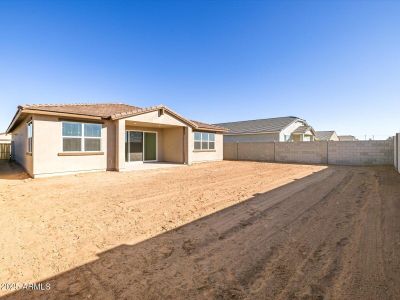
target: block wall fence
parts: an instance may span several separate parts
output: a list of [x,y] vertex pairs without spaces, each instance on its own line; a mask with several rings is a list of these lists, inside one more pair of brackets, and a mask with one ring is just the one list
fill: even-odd
[[[385,141],[339,141],[297,142],[258,142],[236,143],[224,143],[224,160],[241,160],[300,163],[319,164],[346,165],[393,165],[394,159],[394,149],[395,143],[390,140]],[[398,156],[400,147],[396,147]],[[397,140],[399,143],[399,135],[397,135]]]

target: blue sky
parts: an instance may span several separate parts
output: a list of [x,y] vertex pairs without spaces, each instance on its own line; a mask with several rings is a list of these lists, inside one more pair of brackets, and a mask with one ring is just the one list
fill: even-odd
[[142,106],[165,104],[186,117],[211,123],[292,115],[304,118],[317,130],[335,130],[340,134],[366,135],[384,138],[400,131],[400,1],[195,1],[11,1],[1,0],[0,6],[0,132],[6,129],[19,103],[121,102]]

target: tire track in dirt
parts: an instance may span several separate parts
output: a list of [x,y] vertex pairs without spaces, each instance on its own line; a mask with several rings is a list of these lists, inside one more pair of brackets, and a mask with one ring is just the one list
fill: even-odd
[[[235,231],[235,237],[234,237],[221,240],[218,234],[202,235],[199,231],[197,236],[204,236],[204,239],[198,241],[191,239],[185,239],[183,243],[182,248],[186,249],[189,256],[180,256],[180,263],[183,264],[192,262],[193,260],[196,261],[195,267],[193,274],[195,282],[221,282],[223,278],[219,278],[220,273],[218,270],[213,270],[212,266],[218,266],[220,257],[218,254],[224,251],[225,247],[224,244],[231,245],[235,238],[239,239],[247,236],[250,240],[254,238],[255,234],[240,232]],[[240,294],[238,288],[243,285],[235,280],[234,284],[230,284],[224,283],[224,285],[233,286],[236,288],[217,287],[217,292],[219,296],[234,293],[236,296]],[[215,228],[218,228],[218,221],[202,229],[205,231],[210,232],[216,232]],[[222,219],[222,220],[237,215],[238,211],[233,211],[230,215],[218,216],[217,220]],[[235,262],[231,261],[232,265],[235,265],[238,269],[242,268],[250,263],[250,261],[244,261],[239,260],[242,265],[238,267]],[[233,281],[235,276],[229,276],[230,272],[228,266],[223,269],[224,277],[230,277]],[[205,273],[199,271],[207,268],[212,276],[204,278]],[[206,262],[202,257],[205,253],[214,253]],[[243,230],[252,231],[252,226],[244,226]],[[266,242],[270,237],[266,237],[263,241],[257,240],[257,243]],[[185,236],[190,235],[185,229],[185,232],[179,232]],[[172,278],[166,277],[169,278],[164,282],[176,281]],[[253,241],[250,246],[250,248],[254,248],[256,246]],[[279,227],[275,232],[282,232]],[[200,278],[196,278],[197,274],[201,274]],[[218,278],[213,278],[214,273]],[[216,253],[215,262],[213,257]],[[232,255],[239,255],[236,252]],[[204,221],[208,224],[208,219]],[[202,288],[204,292],[207,288]],[[262,217],[257,219],[261,221]],[[177,240],[175,243],[180,244]],[[331,184],[335,185],[335,181]],[[201,227],[200,223],[197,227]],[[268,251],[266,255],[270,255]],[[202,265],[203,261],[206,265]],[[251,249],[244,249],[247,251]],[[225,259],[229,259],[227,256]],[[156,264],[158,262],[152,262]],[[208,284],[204,284],[206,287]],[[310,195],[308,191],[308,196]],[[162,268],[166,269],[167,267]]]
[[[336,292],[332,293],[333,296],[339,298],[349,298],[358,297],[366,299],[396,299],[393,295],[394,291],[400,292],[399,287],[393,284],[395,273],[400,274],[399,257],[395,258],[396,264],[392,265],[393,261],[385,261],[387,256],[385,250],[389,248],[384,241],[384,237],[387,232],[384,226],[386,219],[386,215],[397,215],[397,223],[394,217],[389,224],[395,225],[398,242],[400,235],[400,228],[398,218],[400,217],[399,210],[394,210],[393,196],[387,190],[382,187],[382,177],[388,179],[388,176],[378,168],[375,168],[370,180],[367,184],[369,188],[365,195],[367,200],[356,219],[356,223],[354,235],[345,254],[346,260],[343,271],[336,284]],[[387,241],[399,251],[399,241],[395,246],[392,229],[391,236]],[[398,189],[396,193],[389,185],[398,201],[400,200],[400,193]],[[384,209],[387,204],[391,209],[388,211]],[[392,258],[394,253],[390,251]],[[387,200],[391,202],[386,204]],[[358,255],[354,255],[355,251]]]
[[[330,216],[325,213],[332,210],[332,206],[337,205],[332,200],[338,196],[341,198],[345,197],[346,191],[355,181],[352,173],[351,176],[346,176],[337,187],[330,191],[313,209],[302,224],[302,228],[309,228],[298,232],[298,236],[285,247],[286,251],[275,260],[278,265],[282,264],[286,265],[289,272],[286,276],[286,280],[285,284],[275,291],[274,298],[279,299],[297,299],[299,298],[322,299],[326,297],[326,291],[330,285],[340,267],[340,255],[342,248],[346,245],[348,238],[344,236],[343,229],[338,231],[338,219],[347,213],[343,210],[338,212],[337,216]],[[300,249],[300,251],[293,253],[293,249]],[[274,268],[274,262],[271,267]]]
[[[329,167],[325,170],[292,182],[268,192],[256,194],[248,200],[137,244],[121,246],[101,254],[97,260],[54,277],[50,281],[55,288],[49,294],[38,292],[35,296],[25,293],[19,293],[9,299],[27,298],[48,299],[78,298],[102,299],[106,298],[167,299],[400,299],[400,177],[388,168]],[[209,181],[204,181],[211,190],[220,187],[220,191],[215,191],[215,199],[206,194],[202,204],[192,200],[186,208],[194,209],[196,213],[217,202],[234,203],[231,198],[239,198],[257,188],[271,186],[272,180],[264,181],[263,174],[272,174],[253,165],[242,169],[258,173],[253,177],[247,177],[242,183],[249,183],[246,189],[235,189],[236,193],[227,193],[229,187],[234,188],[240,181],[228,181],[220,186]],[[159,208],[177,209],[168,207],[167,199],[153,198],[160,202]],[[153,213],[158,216],[155,205],[144,210],[146,216]],[[189,201],[184,197],[177,196],[174,201]],[[154,224],[161,224],[164,220],[155,220]],[[183,193],[176,185],[173,190]],[[196,196],[203,192],[196,188]]]
[[[324,178],[332,182],[332,185],[326,190],[325,188],[321,197],[322,198],[317,197],[317,201],[308,205],[304,205],[305,207],[304,211],[299,210],[296,206],[294,197],[289,197],[287,203],[294,206],[294,209],[287,215],[287,219],[278,226],[271,226],[272,230],[272,233],[257,240],[257,245],[252,245],[252,248],[257,247],[256,252],[251,254],[250,260],[250,264],[242,264],[248,268],[242,271],[238,279],[240,283],[245,289],[249,289],[248,287],[253,282],[260,278],[264,278],[264,266],[272,262],[275,256],[279,255],[283,243],[287,243],[289,237],[288,232],[293,224],[297,223],[300,219],[305,217],[310,211],[314,210],[316,206],[321,205],[332,192],[335,188],[334,187],[337,183],[339,187],[348,181],[349,177],[344,175],[335,179],[331,177]],[[284,287],[287,280],[290,278],[289,273],[289,268],[281,264],[274,270],[273,274],[268,274],[271,279],[275,274],[279,281],[279,282],[271,281],[269,286],[272,286],[275,292],[279,290],[278,286]],[[260,250],[263,248],[258,245],[267,245],[270,244],[270,251],[267,251],[264,256],[259,256]],[[296,196],[302,199],[311,197],[308,190],[308,193],[297,193]],[[311,191],[318,183],[309,187]],[[257,233],[262,235],[262,232],[254,232],[253,236]],[[287,211],[286,208],[282,207],[281,211]],[[261,217],[258,222],[265,222]],[[316,190],[316,194],[320,195],[320,191]],[[264,291],[263,295],[268,295],[268,293]]]

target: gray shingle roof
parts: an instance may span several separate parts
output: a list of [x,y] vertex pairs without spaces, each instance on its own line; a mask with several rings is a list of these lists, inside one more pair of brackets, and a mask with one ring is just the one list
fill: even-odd
[[311,130],[311,127],[309,126],[301,126],[297,128],[293,131],[293,133],[302,134],[306,133],[307,131]]
[[354,136],[350,135],[340,135],[342,136],[338,136],[340,142],[341,141],[355,141],[357,140]]
[[222,127],[229,129],[229,134],[253,133],[268,132],[278,132],[285,128],[290,124],[297,120],[301,120],[302,119],[292,116],[283,117],[264,119],[252,120],[223,123],[213,124]]
[[332,136],[335,132],[336,131],[316,131],[316,137],[318,140],[322,140],[325,141],[330,140]]

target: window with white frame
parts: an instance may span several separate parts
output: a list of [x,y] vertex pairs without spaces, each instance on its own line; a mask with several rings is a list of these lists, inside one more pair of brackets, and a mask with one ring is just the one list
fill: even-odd
[[194,150],[215,150],[215,135],[214,133],[200,132],[194,132]]
[[33,145],[32,141],[33,135],[33,125],[32,121],[31,121],[27,123],[27,151],[28,153],[32,153]]
[[65,152],[75,151],[84,152],[101,151],[101,132],[102,126],[101,124],[87,123],[74,122],[64,121],[62,124],[62,128],[63,150]]

